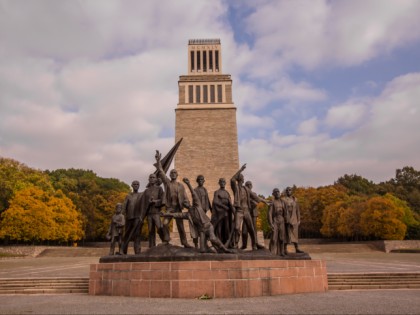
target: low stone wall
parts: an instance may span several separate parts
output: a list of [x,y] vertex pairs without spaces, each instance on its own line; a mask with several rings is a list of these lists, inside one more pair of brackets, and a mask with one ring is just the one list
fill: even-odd
[[233,298],[265,296],[310,292],[324,292],[328,290],[328,284],[325,261],[317,260],[235,260],[231,261],[197,261],[143,262],[100,263],[91,265],[89,285],[89,294],[94,295],[128,296],[137,297],[164,298],[195,298],[206,295],[212,298]]
[[0,246],[0,253],[3,253],[15,255],[21,255],[27,257],[36,257],[46,249],[48,247],[42,246]]
[[420,249],[420,240],[404,240],[400,241],[396,240],[387,240],[383,241],[380,241],[376,242],[377,247],[386,252],[387,253],[389,253],[394,250],[411,249]]

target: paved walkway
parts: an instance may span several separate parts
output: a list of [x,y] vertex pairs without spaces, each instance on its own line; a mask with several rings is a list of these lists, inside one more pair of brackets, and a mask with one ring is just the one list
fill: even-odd
[[420,272],[420,254],[414,253],[387,253],[376,251],[375,252],[363,253],[337,253],[315,254],[311,255],[312,259],[322,259],[326,261],[327,265],[327,273],[356,273],[379,272]]
[[[327,261],[327,273],[351,273],[374,272],[420,272],[420,254],[402,253],[391,253],[387,254],[382,252],[377,251],[366,253],[341,253],[311,254],[312,259],[322,259]],[[0,260],[0,278],[25,278],[48,277],[88,277],[90,264],[98,263],[100,257],[37,257],[39,258],[10,259]]]
[[330,291],[326,293],[319,293],[288,295],[269,297],[203,300],[189,299],[160,299],[117,297],[81,295],[74,294],[60,295],[24,295],[0,296],[0,314],[420,314],[420,290],[381,290],[369,291]]
[[[326,293],[317,293],[251,298],[202,300],[186,299],[154,299],[121,297],[91,296],[83,294],[51,295],[0,295],[0,314],[184,314],[420,314],[420,290],[367,290],[365,291],[330,291]],[[311,254],[313,259],[326,259],[328,273],[394,272],[420,272],[420,254],[386,253],[375,251],[362,253],[317,253]],[[0,260],[0,278],[68,277],[88,277],[90,264],[98,262],[99,257],[40,257],[38,258],[12,259]]]

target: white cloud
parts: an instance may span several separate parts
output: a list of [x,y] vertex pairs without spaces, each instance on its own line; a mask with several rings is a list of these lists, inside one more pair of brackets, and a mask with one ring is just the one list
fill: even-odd
[[362,122],[365,117],[367,110],[367,105],[351,101],[345,104],[337,106],[332,107],[328,110],[327,115],[325,119],[325,123],[328,127],[332,128],[341,129],[345,129],[354,128]]
[[[356,129],[350,130],[345,134],[336,138],[325,134],[309,134],[300,136],[292,135],[285,136],[274,133],[271,138],[248,141],[243,141],[240,146],[241,160],[248,163],[246,178],[253,180],[256,190],[264,194],[269,194],[274,187],[282,188],[294,184],[302,186],[315,186],[332,184],[337,178],[346,174],[358,174],[376,182],[388,180],[394,176],[395,169],[409,165],[418,169],[420,165],[419,157],[420,153],[420,135],[417,131],[420,118],[420,111],[417,106],[420,98],[420,73],[410,73],[396,78],[387,84],[383,91],[377,98],[361,100],[370,107],[370,115],[365,118]],[[343,119],[347,116],[341,114],[345,112],[350,115],[347,107],[336,116]]]
[[235,89],[234,91],[235,103],[240,104],[241,107],[252,110],[259,110],[265,108],[268,104],[276,102],[276,103],[283,102],[290,104],[311,103],[322,101],[328,98],[326,91],[312,86],[307,82],[295,82],[286,77],[284,77],[278,80],[262,86],[259,86],[254,83],[239,81],[234,85]]
[[298,126],[298,131],[300,134],[304,134],[309,135],[316,133],[318,126],[319,123],[317,118],[316,117],[312,117],[312,118],[306,120],[300,123],[299,128]]
[[[408,164],[418,168],[418,151],[419,135],[415,132],[420,117],[418,107],[420,79],[418,72],[401,76],[388,83],[378,97],[350,99],[327,111],[325,117],[308,109],[325,108],[329,95],[329,90],[305,79],[298,79],[287,72],[295,67],[299,70],[356,65],[389,52],[419,38],[419,1],[390,2],[360,1],[263,1],[255,5],[253,14],[245,19],[246,32],[253,37],[253,45],[237,44],[231,28],[227,21],[227,1],[88,1],[2,1],[0,14],[0,155],[11,157],[36,168],[49,169],[74,167],[95,170],[100,176],[120,178],[129,184],[134,178],[144,180],[152,169],[154,150],[167,151],[173,143],[174,110],[178,101],[177,78],[187,72],[187,40],[191,38],[222,38],[224,72],[232,74],[234,101],[238,108],[237,118],[240,135],[240,160],[249,164],[245,175],[254,181],[256,191],[269,195],[275,186],[329,184],[345,173],[357,173],[376,181],[391,178],[395,169]],[[322,132],[339,130],[347,132],[337,138]],[[285,124],[297,126],[298,134],[282,129]],[[253,7],[255,2],[243,2]]]
[[30,3],[19,1],[2,1],[0,14],[0,155],[14,158],[31,166],[43,169],[50,169],[74,167],[94,170],[101,176],[117,177],[129,183],[134,178],[146,178],[152,168],[154,152],[157,148],[164,152],[173,145],[174,112],[178,99],[177,82],[178,76],[187,72],[187,41],[191,38],[226,36],[226,44],[231,39],[229,27],[222,18],[226,12],[226,7],[221,1],[201,2],[179,1],[175,2],[135,1],[80,2],[76,1],[38,1]]
[[248,4],[253,8],[254,12],[246,20],[246,31],[256,37],[254,48],[255,60],[263,59],[264,63],[254,63],[249,65],[248,72],[252,75],[258,77],[275,76],[283,72],[292,65],[298,65],[308,69],[324,66],[340,65],[345,66],[357,65],[380,55],[387,54],[391,51],[409,42],[420,38],[420,4],[417,0],[397,1],[390,0],[350,1],[303,0],[299,1],[269,1]]

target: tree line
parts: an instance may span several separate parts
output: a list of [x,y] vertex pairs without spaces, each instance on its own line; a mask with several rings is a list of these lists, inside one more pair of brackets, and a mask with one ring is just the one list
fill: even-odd
[[[332,185],[315,188],[311,187],[293,187],[294,194],[299,200],[301,216],[300,235],[304,238],[326,238],[351,241],[374,240],[385,239],[389,240],[420,239],[420,172],[411,167],[407,166],[401,169],[397,169],[395,178],[376,184],[361,176],[355,174],[342,176]],[[260,227],[266,234],[270,233],[269,228],[266,223],[266,217],[267,208],[264,204],[260,204]]]
[[99,177],[92,170],[72,169],[60,169],[52,171],[43,171],[34,169],[12,159],[0,158],[0,239],[13,242],[20,241],[30,243],[45,243],[56,244],[73,242],[82,240],[91,241],[99,241],[104,239],[117,202],[121,202],[130,190],[128,185],[116,179]]
[[[105,238],[116,203],[121,202],[130,191],[130,187],[122,181],[112,178],[101,178],[92,171],[73,168],[41,171],[12,159],[0,157],[0,239],[4,242],[45,243],[56,244],[80,241],[101,241]],[[330,238],[344,240],[402,239],[420,239],[420,172],[411,167],[396,169],[396,176],[388,181],[376,184],[358,175],[343,175],[332,185],[315,188],[311,187],[293,187],[294,194],[298,199],[300,205],[301,217],[300,235],[304,238]],[[267,205],[260,203],[257,227],[267,236],[270,232],[267,220]],[[142,231],[143,236],[148,235],[146,223]]]

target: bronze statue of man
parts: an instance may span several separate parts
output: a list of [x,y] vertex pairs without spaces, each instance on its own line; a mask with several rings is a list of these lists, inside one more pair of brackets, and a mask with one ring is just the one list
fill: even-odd
[[285,223],[286,209],[284,204],[280,197],[280,192],[278,188],[273,188],[273,201],[269,207],[268,214],[268,221],[272,231],[269,248],[272,253],[276,255],[285,256],[285,249],[286,235],[285,230],[286,228]]
[[231,242],[233,239],[233,226],[234,210],[229,192],[225,188],[226,184],[226,180],[223,178],[219,178],[219,189],[214,192],[211,221],[214,227],[216,236],[228,247],[231,247]]
[[117,255],[121,255],[122,243],[123,230],[125,225],[125,219],[123,214],[122,213],[122,204],[117,202],[115,210],[115,214],[112,217],[110,226],[108,232],[106,236],[107,239],[111,240],[111,243],[109,255],[114,255],[115,247],[116,243],[118,243],[118,248]]
[[[161,154],[156,150],[156,167],[158,172],[158,176],[162,181],[164,185],[165,189],[166,197],[166,208],[168,213],[177,213],[182,212],[182,208],[189,208],[190,204],[185,189],[183,185],[177,181],[178,174],[176,170],[172,169],[170,172],[170,177],[167,177],[162,167],[161,160]],[[176,223],[180,237],[181,244],[186,248],[193,248],[187,241],[183,220],[178,218],[174,218]],[[171,217],[166,217],[163,223],[166,235],[170,235],[169,234],[169,224],[172,219]],[[169,241],[168,236],[164,237]]]
[[139,254],[141,252],[140,241],[140,232],[141,232],[139,224],[140,220],[140,212],[136,210],[136,206],[142,194],[138,192],[140,185],[139,181],[135,180],[131,184],[133,191],[127,195],[124,201],[122,206],[126,221],[124,239],[122,249],[123,247],[123,253],[127,255],[128,246],[130,241],[133,240],[134,242],[134,250],[135,254]]
[[[201,205],[205,213],[212,209],[207,189],[204,186],[204,184],[205,180],[203,175],[198,175],[196,179],[196,181],[198,185],[194,189],[194,190],[197,194],[197,195],[200,200]],[[191,233],[195,247],[197,248],[198,246],[198,239],[194,233]]]
[[200,251],[203,252],[207,251],[207,240],[209,240],[216,250],[220,252],[231,253],[231,251],[225,247],[221,241],[215,236],[214,229],[209,217],[205,213],[201,205],[200,199],[198,195],[191,185],[188,179],[184,178],[183,180],[191,192],[193,204],[188,208],[188,212],[168,213],[163,213],[162,216],[166,216],[185,219],[190,221],[193,228],[195,228],[200,235]]
[[300,223],[300,211],[298,202],[296,197],[292,196],[292,187],[287,187],[285,191],[286,192],[286,196],[282,198],[286,209],[286,223],[287,243],[285,247],[285,253],[288,254],[287,248],[287,244],[293,244],[295,248],[295,253],[305,253],[299,249],[298,242],[298,230]]
[[[252,190],[253,186],[251,181],[246,181],[245,186],[249,189],[251,198],[251,206],[250,213],[252,218],[252,222],[255,230],[257,233],[257,226],[258,210],[257,206],[259,202],[262,202],[268,205],[268,203],[265,199],[261,198],[253,191]],[[246,249],[247,247],[248,235],[248,231],[246,225],[242,225],[242,245],[241,249]]]
[[203,175],[198,175],[196,179],[198,186],[194,188],[194,190],[197,194],[200,200],[203,209],[206,213],[210,210],[211,211],[212,209],[207,190],[204,186],[204,184],[205,180]]
[[252,249],[256,250],[259,248],[264,248],[264,246],[257,243],[256,231],[253,226],[252,219],[250,214],[251,204],[251,200],[252,196],[248,188],[244,184],[244,178],[242,172],[247,167],[245,163],[233,176],[231,179],[231,187],[234,194],[235,221],[235,231],[234,248],[238,248],[238,244],[241,233],[241,229],[242,223],[246,224],[247,230],[250,235],[252,244]]
[[163,244],[169,241],[165,235],[162,222],[161,223],[160,216],[161,209],[166,203],[166,197],[162,187],[157,185],[157,178],[156,174],[150,174],[148,188],[144,191],[142,196],[138,205],[141,209],[141,221],[143,221],[146,214],[148,219],[149,241],[149,248],[156,246],[156,230]]

